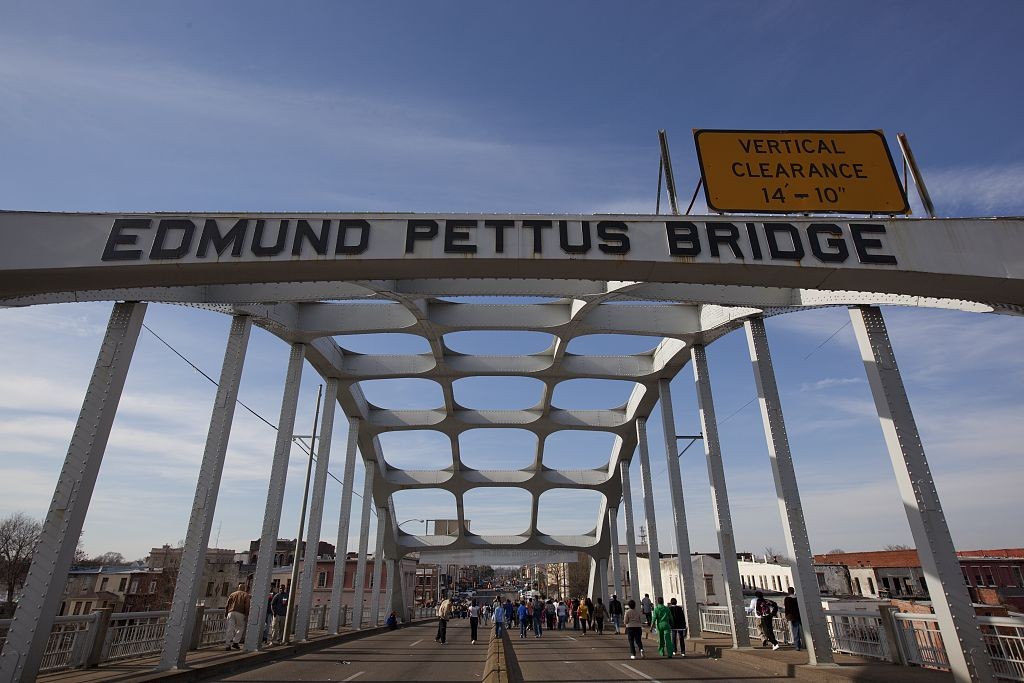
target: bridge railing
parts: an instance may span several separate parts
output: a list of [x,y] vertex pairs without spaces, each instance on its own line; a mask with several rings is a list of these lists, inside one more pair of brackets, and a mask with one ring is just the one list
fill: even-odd
[[[896,642],[891,642],[886,635],[883,615],[870,612],[826,610],[825,615],[831,641],[831,649],[836,652],[883,660],[899,659],[907,664],[949,671],[949,664],[943,640],[939,631],[937,618],[934,614],[891,613]],[[1007,617],[991,617],[979,616],[978,621],[998,680],[1024,681],[1024,619]],[[701,629],[707,632],[731,635],[728,608],[723,606],[700,606]],[[773,621],[776,638],[782,643],[791,643],[791,632],[784,618],[776,617]],[[746,625],[752,641],[760,639],[759,617],[748,615]]]
[[[81,666],[85,666],[86,662],[94,643],[92,636],[96,633],[95,625],[101,616],[97,613],[86,615],[58,616],[55,621],[44,651],[40,672],[46,672]],[[6,643],[6,638],[12,619],[1,619],[0,624],[0,652]]]

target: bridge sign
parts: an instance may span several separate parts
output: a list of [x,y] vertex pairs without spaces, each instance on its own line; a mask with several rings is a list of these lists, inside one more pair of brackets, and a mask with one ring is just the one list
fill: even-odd
[[695,129],[694,135],[708,209],[721,212],[909,214],[907,198],[899,179],[882,131],[751,131]]

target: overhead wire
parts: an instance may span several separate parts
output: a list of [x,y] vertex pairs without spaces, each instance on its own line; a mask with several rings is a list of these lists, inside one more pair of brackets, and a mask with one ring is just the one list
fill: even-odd
[[[174,347],[145,323],[142,324],[143,328],[152,335],[178,357],[215,386],[219,388],[219,383]],[[278,426],[269,421],[252,408],[236,397],[236,403],[275,431],[280,431]],[[292,443],[298,445],[301,451],[312,458],[315,463],[319,461],[302,439],[292,436]],[[328,470],[327,475],[339,484],[344,485],[344,483]],[[353,494],[361,499],[361,494],[353,490]],[[371,507],[371,513],[376,515],[376,511]]]

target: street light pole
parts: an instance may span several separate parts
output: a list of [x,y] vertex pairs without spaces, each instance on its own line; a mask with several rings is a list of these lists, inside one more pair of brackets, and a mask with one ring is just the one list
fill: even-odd
[[294,552],[290,581],[283,638],[285,644],[289,644],[297,610],[297,591],[299,562],[306,516],[310,481],[315,450],[315,444],[323,387],[322,383],[319,386],[312,434],[310,442],[309,453],[298,531]]

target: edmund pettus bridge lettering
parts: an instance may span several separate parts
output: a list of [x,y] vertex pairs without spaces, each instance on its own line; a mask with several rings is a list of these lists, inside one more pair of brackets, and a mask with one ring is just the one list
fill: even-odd
[[545,254],[580,255],[595,253],[626,256],[640,240],[673,257],[711,256],[753,261],[801,261],[807,256],[825,264],[844,263],[853,256],[861,264],[897,265],[896,257],[886,245],[887,229],[884,223],[814,222],[810,223],[701,221],[550,220],[505,218],[459,219],[418,218],[403,220],[268,218],[133,218],[114,219],[102,253],[102,261],[226,260],[251,257],[356,257],[371,250],[378,239],[385,242],[378,251],[413,256],[438,252],[445,255],[540,256]]

